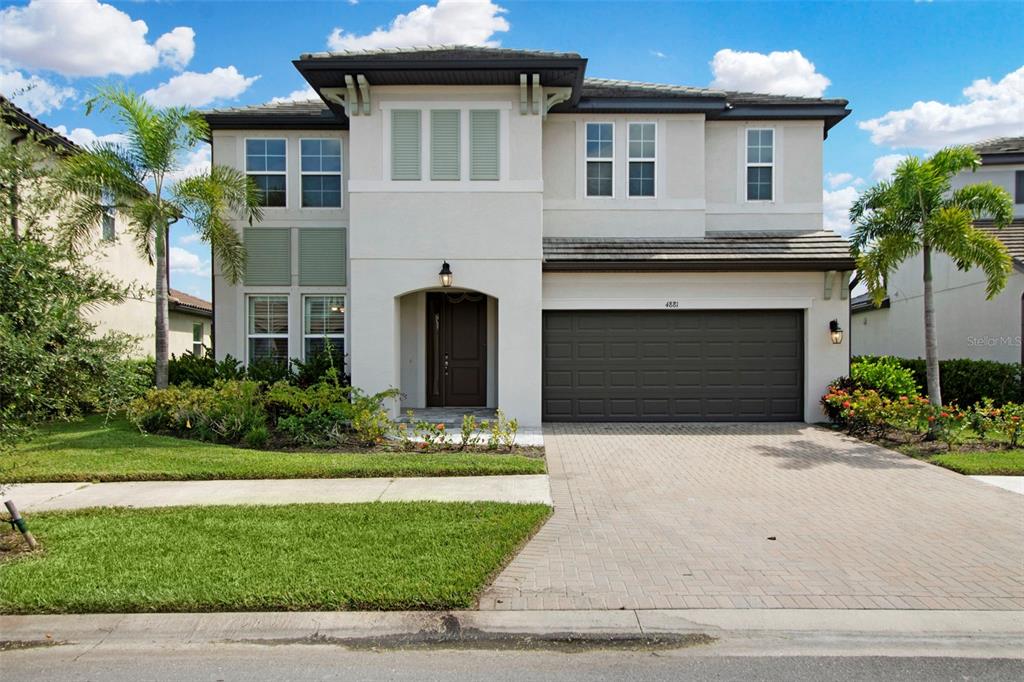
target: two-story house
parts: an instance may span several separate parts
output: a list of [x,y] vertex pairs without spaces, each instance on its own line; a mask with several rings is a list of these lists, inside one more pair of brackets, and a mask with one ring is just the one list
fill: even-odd
[[[976,225],[997,235],[1009,250],[1014,266],[1006,288],[992,300],[986,300],[986,278],[980,269],[960,270],[952,260],[943,254],[933,256],[933,294],[935,303],[937,344],[940,359],[965,358],[1017,363],[1024,361],[1021,339],[1024,334],[1024,137],[990,139],[973,145],[983,161],[979,170],[957,174],[951,183],[953,190],[972,183],[991,182],[1005,189],[1014,200],[1014,218],[1010,225],[996,231],[988,220],[977,221]],[[851,335],[852,350],[855,355],[888,355],[913,358],[924,356],[922,259],[918,256],[907,261],[891,274],[886,283],[887,295],[878,309],[866,294],[855,298],[852,306]]]
[[822,146],[829,130],[850,113],[845,100],[789,97],[585,78],[587,60],[576,54],[472,47],[443,47],[354,53],[307,53],[293,63],[322,99],[209,111],[214,162],[244,169],[262,191],[265,219],[253,227],[239,222],[249,256],[245,280],[234,286],[214,271],[216,354],[248,359],[304,357],[329,339],[346,353],[353,384],[371,392],[397,386],[403,393],[401,407],[499,407],[529,427],[545,421],[819,421],[818,399],[832,378],[847,373],[849,348],[836,331],[848,325],[847,281],[854,266],[844,239],[822,229]]
[[[128,298],[119,304],[100,306],[85,312],[86,318],[95,324],[97,333],[120,331],[138,338],[133,354],[141,358],[153,355],[155,332],[155,302],[151,293],[155,280],[155,265],[139,253],[124,216],[111,207],[93,231],[93,247],[85,256],[90,265],[121,283],[133,285],[139,295]],[[172,290],[169,314],[169,350],[178,355],[212,345],[212,313],[209,302]],[[63,155],[80,153],[81,149],[76,143],[18,107],[5,97],[0,96],[0,111],[9,132],[4,143],[14,145],[30,143],[29,132],[51,153],[45,157],[55,164]],[[17,234],[17,216],[12,214],[10,229]]]

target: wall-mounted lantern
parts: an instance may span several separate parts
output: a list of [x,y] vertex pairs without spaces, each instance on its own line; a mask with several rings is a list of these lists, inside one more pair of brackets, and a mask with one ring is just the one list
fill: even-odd
[[439,276],[442,287],[448,288],[452,286],[453,280],[453,274],[448,262],[444,261],[441,269],[439,273]]
[[842,343],[844,333],[837,320],[833,319],[829,324],[830,335],[832,343],[837,345]]

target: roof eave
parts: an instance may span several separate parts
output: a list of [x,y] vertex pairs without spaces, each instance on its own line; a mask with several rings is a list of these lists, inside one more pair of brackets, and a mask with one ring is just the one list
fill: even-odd
[[793,271],[846,271],[853,270],[856,264],[853,259],[736,259],[729,258],[715,259],[710,258],[695,260],[674,259],[658,260],[589,260],[545,260],[542,265],[543,270],[549,272],[642,272],[646,271],[671,272],[739,272],[762,271],[766,272]]
[[725,120],[736,119],[759,120],[779,119],[802,120],[825,120],[824,132],[827,139],[828,131],[853,112],[844,104],[830,104],[801,103],[789,105],[741,105],[732,107],[714,117]]
[[980,154],[982,165],[1009,165],[1024,164],[1024,152],[1005,152],[1003,153],[984,153]]

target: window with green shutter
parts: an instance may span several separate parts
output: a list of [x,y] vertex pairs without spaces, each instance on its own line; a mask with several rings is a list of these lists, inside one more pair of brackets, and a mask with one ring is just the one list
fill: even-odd
[[305,228],[299,230],[299,284],[303,286],[342,286],[346,284],[346,254],[344,229]]
[[291,282],[291,230],[287,228],[247,228],[244,233],[244,244],[246,251],[246,269],[244,281],[246,285],[278,285],[289,286]]
[[417,110],[400,110],[396,109],[391,111],[391,180],[421,180],[421,112]]
[[495,110],[470,110],[470,180],[499,180],[499,112]]
[[431,110],[431,154],[430,158],[431,172],[431,180],[460,180],[460,120],[461,112],[457,110]]

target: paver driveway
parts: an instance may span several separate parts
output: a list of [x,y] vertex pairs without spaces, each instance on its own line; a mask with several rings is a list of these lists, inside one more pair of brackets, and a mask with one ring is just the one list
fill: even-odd
[[552,424],[544,432],[556,513],[480,599],[484,609],[715,608],[1024,609],[1024,497],[820,428],[799,424],[763,425],[720,425]]

